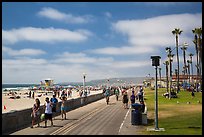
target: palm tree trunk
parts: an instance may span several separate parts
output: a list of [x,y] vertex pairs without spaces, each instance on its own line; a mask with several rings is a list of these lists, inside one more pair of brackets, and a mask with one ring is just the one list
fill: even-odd
[[202,57],[201,44],[201,38],[199,35],[198,40],[198,47],[199,61],[199,82],[200,80],[199,84],[200,82],[200,87],[202,87],[202,77],[201,79],[202,75],[202,72],[201,74],[202,68],[201,70],[202,62]]
[[179,87],[179,61],[178,48],[178,35],[176,35],[176,45],[177,59],[177,67],[178,71],[177,82],[177,93],[178,93],[180,88]]
[[[185,49],[183,50],[184,60],[184,68],[186,67],[186,62]],[[186,82],[185,78],[185,74],[187,74],[187,69],[184,69],[184,77],[184,82]],[[186,86],[184,86],[184,89],[186,89]]]
[[[197,68],[197,76],[196,76],[196,92],[198,92],[198,81],[200,80],[198,78],[199,77],[199,65],[198,64],[199,61],[198,61],[198,48],[196,48],[196,57],[197,57],[196,62],[197,65],[196,65],[196,68]],[[196,46],[197,47],[197,45]],[[196,43],[197,44],[197,43]]]

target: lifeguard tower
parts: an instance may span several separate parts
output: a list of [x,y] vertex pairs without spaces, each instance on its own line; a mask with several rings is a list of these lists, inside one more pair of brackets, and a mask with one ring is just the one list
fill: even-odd
[[45,79],[45,86],[48,87],[55,85],[54,84],[54,80],[50,78],[46,78],[48,79]]

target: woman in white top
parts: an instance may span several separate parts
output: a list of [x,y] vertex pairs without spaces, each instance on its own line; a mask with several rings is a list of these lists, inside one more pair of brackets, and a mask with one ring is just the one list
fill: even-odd
[[50,102],[48,97],[46,97],[45,101],[46,101],[44,105],[45,111],[45,127],[47,127],[47,120],[49,119],[51,122],[51,126],[53,126],[52,115],[52,107],[53,105],[51,101]]

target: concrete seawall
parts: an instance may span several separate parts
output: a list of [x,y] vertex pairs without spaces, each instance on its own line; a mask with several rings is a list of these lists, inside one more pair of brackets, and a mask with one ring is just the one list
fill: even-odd
[[[30,109],[25,109],[23,110],[6,113],[2,114],[2,134],[8,134],[24,128],[31,126],[31,120],[32,122],[31,116],[32,108],[28,108]],[[67,108],[66,110],[67,112],[71,110],[75,109],[90,103],[101,99],[104,98],[104,95],[101,93],[97,94],[96,94],[85,97],[78,98],[67,100],[65,104],[66,104]],[[61,102],[58,102],[57,105],[57,112],[53,114],[53,117],[57,116],[61,114],[60,111]],[[43,106],[40,106],[40,110],[41,114],[45,112],[44,111]]]

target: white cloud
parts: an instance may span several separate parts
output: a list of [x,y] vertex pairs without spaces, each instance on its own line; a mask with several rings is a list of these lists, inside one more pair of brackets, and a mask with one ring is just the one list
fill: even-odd
[[100,65],[104,65],[108,63],[108,64],[112,62],[113,60],[113,58],[103,58],[99,57],[99,58],[87,56],[85,53],[73,53],[65,52],[59,55],[56,55],[57,59],[53,60],[54,63],[71,63],[78,64],[80,63],[85,64],[89,63],[87,64]]
[[78,82],[82,82],[82,73],[85,72],[87,73],[87,81],[98,79],[103,79],[108,77],[112,77],[131,76],[133,73],[135,76],[135,72],[128,72],[127,76],[127,69],[130,70],[133,68],[136,70],[141,71],[140,67],[141,68],[150,65],[151,62],[137,61],[116,61],[112,58],[104,57],[105,58],[99,57],[91,57],[83,53],[71,53],[65,52],[60,55],[59,54],[55,56],[55,59],[48,59],[50,60],[33,58],[24,57],[20,57],[12,59],[2,59],[2,65],[3,83],[39,83],[43,78],[50,77],[54,78],[55,82],[69,82],[73,81]]
[[97,49],[89,50],[89,52],[96,54],[100,54],[115,55],[127,55],[142,54],[154,52],[154,49],[150,47],[141,46],[135,47],[137,46],[125,46],[121,47],[109,47]]
[[90,15],[78,16],[74,16],[74,15],[61,12],[53,8],[48,7],[44,7],[43,9],[42,7],[42,10],[38,12],[38,15],[44,17],[55,20],[60,21],[62,21],[68,23],[79,23],[79,24],[83,23],[87,23],[93,20],[91,19],[94,18]]
[[46,52],[42,50],[38,49],[28,49],[14,50],[10,48],[3,46],[2,49],[3,53],[5,53],[11,56],[37,56],[43,54],[47,53]]
[[154,53],[158,51],[160,47],[165,47],[175,45],[175,37],[172,33],[172,29],[179,28],[184,31],[183,32],[180,37],[179,42],[180,46],[183,42],[192,43],[192,29],[195,29],[194,28],[202,25],[202,14],[174,14],[172,15],[166,15],[145,19],[139,20],[124,20],[116,21],[118,22],[112,24],[114,30],[127,36],[128,36],[128,41],[127,46],[117,47],[109,47],[90,50],[89,51],[89,52],[97,54],[118,55],[134,55],[150,53]]
[[109,69],[108,70],[108,66],[106,67],[97,66],[93,67],[93,65],[75,64],[66,63],[62,63],[58,64],[59,63],[54,63],[50,61],[42,59],[21,58],[16,58],[18,59],[3,59],[2,62],[2,73],[3,77],[2,79],[3,83],[39,83],[43,78],[52,77],[56,83],[61,82],[82,82],[82,73],[85,72],[87,73],[87,81],[100,78],[106,78],[108,74],[110,76],[114,76],[111,72],[113,71]]
[[23,27],[23,28],[8,30],[2,30],[2,39],[4,44],[12,44],[16,43],[20,41],[24,41],[41,42],[51,43],[56,42],[82,42],[88,39],[88,35],[89,37],[92,33],[87,30],[83,30],[83,29],[75,31],[71,31],[66,29],[46,28],[41,28],[27,27]]
[[171,31],[175,28],[179,28],[183,31],[182,36],[180,40],[183,41],[190,43],[192,38],[188,35],[192,34],[192,30],[196,27],[202,26],[202,14],[174,14],[172,15],[165,15],[146,19],[138,20],[121,20],[113,24],[113,28],[118,32],[128,36],[129,42],[130,44],[138,46],[170,46],[175,44],[174,36],[172,35]]
[[112,67],[115,68],[138,68],[146,66],[150,66],[151,64],[151,62],[149,61],[118,61],[114,62]]

